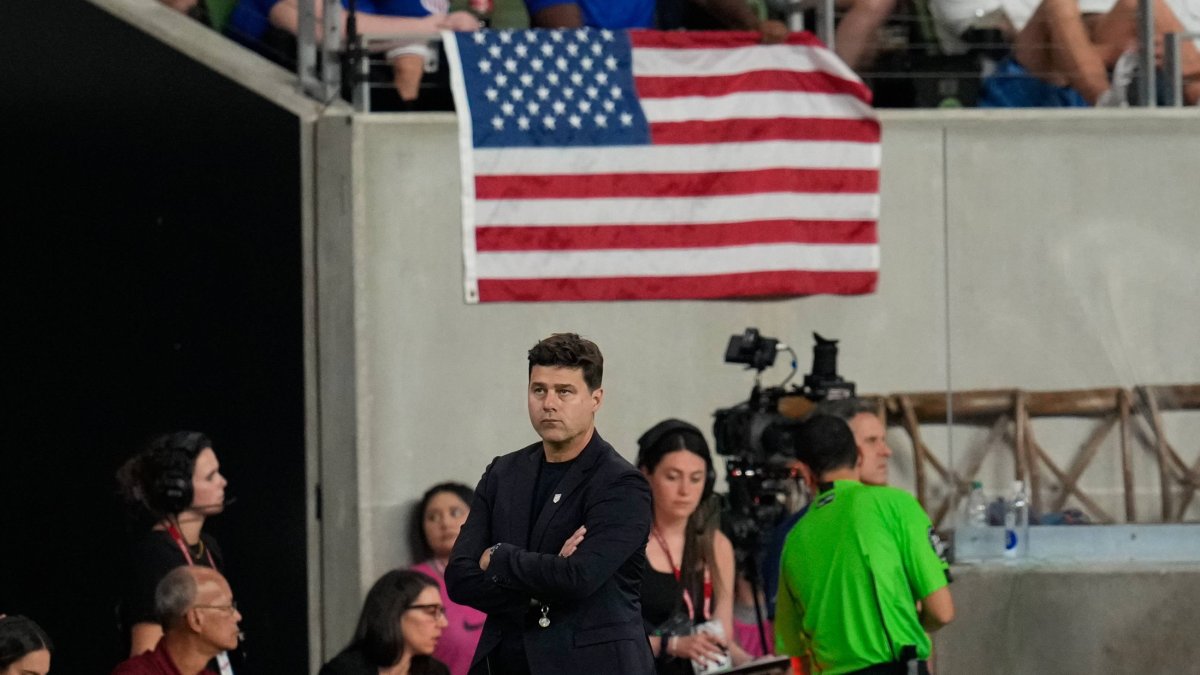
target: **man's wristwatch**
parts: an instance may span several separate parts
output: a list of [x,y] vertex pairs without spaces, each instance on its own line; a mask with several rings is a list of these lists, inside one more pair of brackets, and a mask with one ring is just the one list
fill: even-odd
[[487,549],[487,553],[489,554],[489,557],[494,557],[495,553],[500,547],[502,543],[497,543]]

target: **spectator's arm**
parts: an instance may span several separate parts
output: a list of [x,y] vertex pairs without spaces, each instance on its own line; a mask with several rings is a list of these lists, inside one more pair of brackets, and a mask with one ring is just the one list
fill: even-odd
[[761,34],[763,43],[770,44],[782,43],[786,39],[789,32],[785,24],[777,20],[770,19],[764,20],[759,17],[746,0],[691,0],[714,16],[725,26],[732,29],[739,29],[756,31]]
[[[448,17],[443,14],[435,14],[419,18],[382,15],[359,12],[356,18],[357,30],[364,33],[396,34],[407,33],[435,34],[444,27]],[[299,28],[299,8],[296,0],[280,0],[272,6],[269,15],[271,25],[297,35]],[[317,19],[317,30],[320,37],[322,28],[323,3],[315,2],[314,8]],[[344,37],[347,13],[342,11],[340,29]]]
[[536,28],[578,28],[583,26],[583,17],[579,6],[573,2],[562,2],[534,10],[530,16],[530,26]]
[[575,599],[588,597],[603,585],[630,556],[646,545],[652,519],[649,486],[641,474],[631,472],[617,479],[612,485],[600,488],[596,502],[587,507],[584,515],[587,532],[583,541],[570,557],[526,551],[509,544],[502,544],[493,555],[486,575],[498,584],[515,591],[538,596],[557,596]]
[[181,13],[187,13],[196,5],[198,0],[159,0],[165,5]]

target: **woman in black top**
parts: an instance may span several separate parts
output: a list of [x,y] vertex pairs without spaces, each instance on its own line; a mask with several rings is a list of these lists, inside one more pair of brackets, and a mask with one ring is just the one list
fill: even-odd
[[[731,639],[733,635],[732,616],[734,580],[734,556],[731,542],[718,528],[719,502],[713,495],[714,470],[710,451],[702,433],[695,426],[679,420],[666,420],[649,429],[639,440],[637,464],[651,485],[654,519],[646,550],[647,564],[641,587],[643,616],[660,674],[692,673],[692,662],[716,662],[728,654],[736,666],[751,660]],[[719,622],[725,636],[693,631],[693,626],[710,621]]]
[[145,529],[133,544],[122,602],[122,621],[129,631],[131,656],[153,649],[163,634],[154,610],[154,592],[158,583],[170,570],[183,565],[203,565],[223,572],[224,562],[215,538],[202,531],[206,518],[224,511],[226,480],[219,471],[219,463],[208,436],[196,431],[179,431],[154,438],[146,449],[126,462],[116,474],[122,494],[135,509],[135,518]]
[[430,656],[447,622],[437,582],[426,574],[411,570],[393,570],[382,576],[368,592],[353,640],[349,646],[319,670],[319,675],[449,675],[448,667]]

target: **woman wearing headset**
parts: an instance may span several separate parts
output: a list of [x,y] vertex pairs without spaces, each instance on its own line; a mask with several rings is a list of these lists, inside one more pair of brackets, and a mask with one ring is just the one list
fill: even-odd
[[[158,583],[170,570],[183,565],[203,565],[223,572],[224,562],[215,538],[202,531],[206,519],[224,510],[226,479],[221,475],[219,463],[207,435],[193,431],[180,431],[155,437],[146,449],[126,462],[116,474],[122,495],[135,507],[139,524],[148,527],[134,540],[122,605],[122,622],[129,630],[131,656],[153,649],[163,633],[154,611],[154,592]],[[219,659],[223,672],[230,670],[226,660]]]
[[[730,540],[718,529],[719,503],[712,493],[715,475],[710,450],[701,432],[690,423],[671,419],[657,424],[640,437],[637,464],[651,485],[654,519],[646,550],[648,564],[642,583],[642,609],[658,673],[692,673],[692,664],[715,664],[730,656],[734,666],[751,660],[730,638],[733,634],[734,553]],[[695,626],[708,622],[718,623],[723,635],[694,630]]]

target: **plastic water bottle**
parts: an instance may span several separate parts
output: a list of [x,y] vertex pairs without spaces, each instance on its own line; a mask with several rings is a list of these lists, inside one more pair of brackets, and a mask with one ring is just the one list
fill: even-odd
[[1004,557],[1012,559],[1023,558],[1027,556],[1028,550],[1029,521],[1029,502],[1023,481],[1015,480],[1012,484],[1012,493],[1006,505],[1005,514],[1005,528]]
[[954,559],[960,562],[980,561],[998,554],[998,548],[989,548],[988,540],[995,542],[989,536],[988,506],[981,481],[974,481],[963,503],[959,525],[954,534]]
[[963,524],[967,527],[988,527],[988,506],[981,481],[975,480],[972,484],[971,488],[967,496]]

